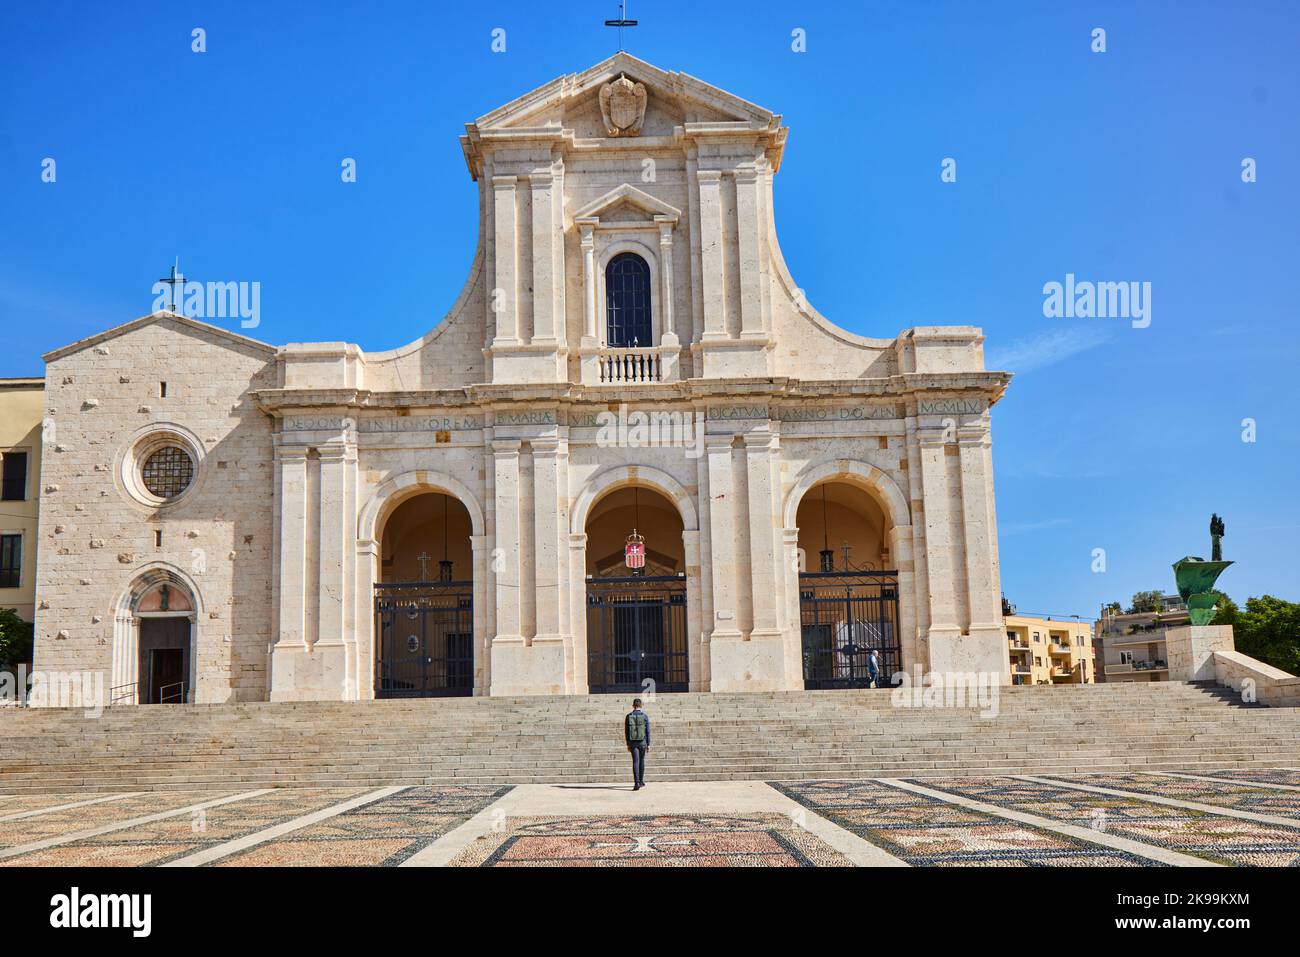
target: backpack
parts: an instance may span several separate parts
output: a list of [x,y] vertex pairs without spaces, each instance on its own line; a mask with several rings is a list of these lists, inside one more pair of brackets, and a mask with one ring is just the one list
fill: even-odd
[[646,737],[646,727],[647,723],[646,716],[640,712],[631,712],[627,717],[627,738],[631,743],[644,742]]

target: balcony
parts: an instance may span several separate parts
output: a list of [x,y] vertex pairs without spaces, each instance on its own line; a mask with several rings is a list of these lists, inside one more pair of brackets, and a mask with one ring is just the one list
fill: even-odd
[[674,342],[657,346],[619,348],[607,347],[584,347],[580,349],[581,363],[581,380],[584,385],[636,385],[678,381],[680,375],[679,362],[680,348]]
[[1104,672],[1108,675],[1168,671],[1167,661],[1161,659],[1146,661],[1140,661],[1124,664],[1107,664]]

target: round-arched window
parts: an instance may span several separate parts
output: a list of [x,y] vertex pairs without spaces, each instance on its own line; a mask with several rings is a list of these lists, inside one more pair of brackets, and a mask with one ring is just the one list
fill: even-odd
[[644,259],[634,253],[621,253],[610,260],[606,268],[607,330],[607,346],[621,348],[636,346],[645,347],[653,345],[650,270]]
[[141,468],[141,481],[148,492],[161,499],[168,500],[184,492],[189,486],[193,478],[194,470],[193,460],[186,450],[176,445],[167,445],[152,452],[146,457]]

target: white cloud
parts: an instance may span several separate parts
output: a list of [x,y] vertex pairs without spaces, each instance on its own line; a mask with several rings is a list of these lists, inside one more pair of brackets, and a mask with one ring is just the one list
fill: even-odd
[[1008,536],[1060,527],[1071,523],[1072,519],[1064,518],[1054,518],[1034,522],[1008,523],[1000,526],[999,531],[1000,536]]
[[993,349],[986,358],[987,368],[1022,374],[1051,365],[1110,341],[1112,337],[1111,330],[1104,326],[1095,324],[1081,324],[1063,328],[1058,328],[1039,335],[1016,340],[1004,347]]

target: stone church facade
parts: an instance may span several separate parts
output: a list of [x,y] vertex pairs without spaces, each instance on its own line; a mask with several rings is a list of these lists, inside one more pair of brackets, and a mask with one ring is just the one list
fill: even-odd
[[619,54],[581,73],[559,78],[468,124],[460,145],[480,197],[478,248],[464,289],[436,328],[413,344],[378,354],[341,341],[270,346],[170,312],[156,313],[48,354],[37,596],[37,669],[107,672],[114,702],[348,699],[409,695],[783,690],[864,686],[872,647],[884,669],[1008,673],[1001,607],[988,414],[1010,377],[984,368],[981,331],[969,326],[915,327],[890,338],[864,338],[839,328],[809,305],[784,264],[774,228],[772,190],[788,134],[779,116],[701,81]]

